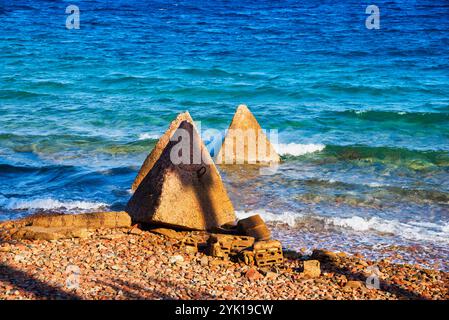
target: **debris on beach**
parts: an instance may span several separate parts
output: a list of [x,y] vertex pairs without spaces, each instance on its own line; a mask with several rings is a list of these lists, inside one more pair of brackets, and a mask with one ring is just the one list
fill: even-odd
[[239,220],[237,226],[238,230],[244,234],[253,237],[258,240],[267,240],[271,238],[271,233],[265,223],[260,216],[261,215],[256,214],[247,218]]
[[[234,235],[224,234],[212,234],[208,239],[206,252],[211,256],[224,260],[232,259],[232,260],[241,262],[248,265],[255,265],[258,267],[268,267],[282,264],[284,260],[282,252],[282,246],[280,242],[276,240],[269,240],[270,236],[265,233],[262,240],[245,234],[243,229],[243,234]],[[244,221],[243,225],[249,225],[252,229],[254,222],[258,226],[262,226],[269,230],[259,215],[256,215],[239,221],[239,226],[241,221]],[[238,231],[242,232],[240,227]]]
[[244,250],[248,248],[252,248],[255,240],[253,237],[233,235],[221,234],[212,234],[208,240],[207,247],[207,251],[209,255],[220,258],[226,260],[232,257],[237,257],[240,251]]
[[[280,158],[256,119],[247,106],[242,104],[238,106],[220,150],[216,158],[217,164],[275,164],[280,162]],[[243,143],[238,144],[239,140]]]
[[[135,222],[164,224],[168,226],[196,230],[209,230],[235,220],[236,218],[233,206],[220,175],[207,149],[201,139],[192,121],[187,119],[178,123],[175,119],[176,129],[170,128],[168,134],[172,133],[171,138],[160,153],[155,153],[155,159],[154,164],[140,183],[125,208]],[[174,161],[173,154],[181,158]]]
[[282,264],[284,260],[282,250],[282,246],[280,242],[276,240],[268,240],[264,241],[259,241],[254,244],[254,261],[258,267],[264,267]]

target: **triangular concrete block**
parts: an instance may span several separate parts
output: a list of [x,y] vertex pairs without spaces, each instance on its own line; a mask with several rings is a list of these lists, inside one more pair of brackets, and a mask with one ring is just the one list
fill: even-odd
[[157,161],[170,140],[170,139],[177,128],[178,128],[182,121],[188,121],[193,124],[193,121],[188,111],[178,115],[175,120],[171,122],[169,127],[166,132],[162,135],[151,152],[147,157],[141,167],[133,183],[131,188],[133,192],[135,191],[141,182],[151,169],[156,161]]
[[128,203],[126,210],[136,222],[153,223],[189,229],[202,230],[208,230],[236,220],[233,206],[229,198],[219,173],[213,162],[192,121],[186,118],[179,123],[178,127],[172,130],[171,138],[164,147],[152,161],[152,166],[147,174],[141,181],[134,194]]
[[272,164],[280,162],[280,158],[256,119],[246,105],[239,105],[236,111],[220,150],[216,157],[217,164]]

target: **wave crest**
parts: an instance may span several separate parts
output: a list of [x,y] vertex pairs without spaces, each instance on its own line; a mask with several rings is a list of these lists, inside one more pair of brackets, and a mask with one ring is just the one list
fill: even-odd
[[283,155],[299,156],[310,153],[319,152],[323,150],[326,146],[323,144],[303,144],[289,143],[287,144],[276,144],[275,143],[274,148],[278,154]]
[[7,198],[2,196],[0,199],[0,207],[9,210],[26,210],[33,211],[42,210],[46,211],[51,210],[59,210],[64,212],[69,211],[77,210],[82,211],[92,211],[106,208],[108,205],[104,203],[100,202],[83,201],[73,200],[59,200],[50,198],[34,199],[27,200],[14,198]]
[[139,133],[138,140],[155,140],[159,139],[159,135],[155,134],[145,133],[141,133],[140,135]]

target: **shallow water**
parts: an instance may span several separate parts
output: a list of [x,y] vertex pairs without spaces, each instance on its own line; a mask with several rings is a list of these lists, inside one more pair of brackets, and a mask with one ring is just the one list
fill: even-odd
[[239,216],[259,211],[269,220],[289,223],[289,228],[275,223],[275,234],[291,247],[309,249],[317,246],[346,251],[357,251],[374,258],[384,257],[387,251],[404,256],[397,261],[438,263],[448,271],[449,212],[449,7],[446,1],[376,1],[381,11],[381,30],[366,30],[365,23],[367,2],[355,0],[337,4],[332,1],[284,1],[276,4],[266,1],[92,1],[80,3],[81,25],[80,30],[66,30],[65,1],[0,1],[0,220],[18,217],[37,211],[62,211],[73,212],[123,208],[130,196],[129,189],[142,161],[177,113],[187,109],[203,129],[226,130],[238,103],[247,103],[265,129],[276,129],[279,133],[277,148],[284,160],[274,175],[262,175],[250,168],[220,168]]

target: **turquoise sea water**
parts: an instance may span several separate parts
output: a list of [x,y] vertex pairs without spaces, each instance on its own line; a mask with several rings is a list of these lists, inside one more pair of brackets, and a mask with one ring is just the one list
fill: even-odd
[[[141,163],[177,113],[188,110],[203,129],[226,129],[238,104],[247,103],[264,129],[277,129],[279,133],[278,149],[284,160],[277,173],[270,176],[260,176],[251,169],[220,168],[239,217],[258,212],[275,224],[274,233],[288,245],[297,248],[326,247],[330,249],[361,252],[375,258],[400,253],[399,261],[436,263],[448,270],[449,217],[449,4],[445,1],[376,1],[381,13],[380,30],[367,30],[365,25],[367,1],[280,1],[275,3],[267,1],[16,1],[0,0],[0,220],[19,217],[38,211],[89,211],[101,209],[123,209],[130,196],[129,189]],[[80,12],[80,30],[66,30],[66,6],[78,4]]]

